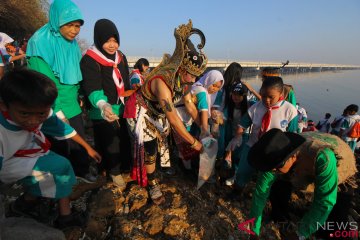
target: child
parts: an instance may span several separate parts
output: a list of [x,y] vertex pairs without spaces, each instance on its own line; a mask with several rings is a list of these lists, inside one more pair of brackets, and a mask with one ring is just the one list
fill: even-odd
[[352,104],[348,106],[347,106],[345,110],[347,113],[347,115],[344,120],[341,126],[340,131],[340,136],[342,136],[342,139],[349,145],[353,152],[355,151],[357,140],[358,138],[349,137],[348,135],[350,131],[356,122],[360,122],[360,115],[356,114],[358,111],[358,105]]
[[[263,100],[256,103],[249,108],[246,115],[242,117],[241,121],[236,131],[235,138],[239,138],[244,134],[244,130],[252,125],[252,130],[250,134],[249,140],[242,150],[239,164],[236,175],[234,190],[229,197],[232,198],[238,198],[244,186],[250,180],[254,170],[248,165],[247,158],[250,147],[254,145],[264,133],[273,128],[277,128],[283,131],[296,132],[297,130],[297,109],[282,97],[284,85],[281,77],[266,77],[263,82],[260,90],[260,94]],[[233,150],[233,145],[229,147]]]
[[[317,132],[299,134],[284,132],[278,129],[271,129],[250,149],[248,159],[251,166],[260,171],[252,198],[252,204],[249,218],[255,219],[252,229],[256,234],[249,239],[259,239],[261,225],[262,213],[268,198],[271,203],[271,219],[275,222],[288,222],[289,212],[289,205],[292,191],[299,192],[313,196],[311,206],[308,210],[293,228],[282,228],[282,239],[312,239],[313,234],[317,231],[316,239],[332,239],[332,233],[341,231],[339,225],[325,231],[318,226],[327,224],[346,222],[348,218],[354,196],[351,184],[346,184],[347,180],[355,177],[356,169],[356,161],[349,147],[339,138],[333,135]],[[345,231],[349,230],[347,226],[343,226]],[[267,238],[263,235],[261,239]]]
[[346,116],[347,116],[347,109],[344,109],[343,114],[335,118],[331,124],[330,124],[332,129],[331,131],[331,135],[332,134],[342,137],[340,135],[340,129]]
[[[257,99],[256,101],[261,99],[261,96],[254,90],[250,84],[241,80],[243,70],[240,64],[236,62],[232,62],[227,68],[224,74],[224,85],[222,89],[216,94],[216,99],[214,104],[212,108],[224,113],[226,113],[226,109],[228,109],[230,104],[232,103],[232,99],[231,94],[234,86],[239,83],[242,83],[248,90],[247,98]],[[218,135],[218,149],[217,158],[223,158],[225,154],[225,149],[227,144],[230,139],[225,139],[226,115],[223,120],[224,124],[220,125],[217,133],[213,126],[212,131],[212,135],[214,136]]]
[[330,113],[326,113],[325,116],[325,118],[321,120],[317,123],[316,127],[320,132],[329,133],[330,127],[330,119],[331,115]]
[[204,136],[208,135],[209,130],[208,121],[211,116],[211,109],[215,102],[216,96],[218,91],[221,90],[224,84],[224,80],[223,76],[220,71],[215,70],[211,70],[204,75],[199,81],[194,84],[191,91],[193,96],[195,94],[198,104],[198,108],[200,115],[200,121],[201,133],[200,138],[204,137]]
[[315,126],[315,124],[313,120],[308,120],[307,123],[307,127],[303,129],[303,132],[318,131]]
[[[244,84],[240,83],[234,85],[231,94],[231,101],[228,105],[224,112],[227,120],[225,124],[225,145],[229,145],[226,151],[225,164],[228,168],[232,168],[234,165],[236,170],[240,159],[239,159],[242,147],[247,141],[249,136],[248,129],[246,131],[240,138],[234,138],[237,128],[240,123],[241,118],[245,115],[248,109],[248,98],[247,100],[248,88]],[[228,185],[233,185],[234,177],[227,180],[226,183]],[[231,151],[234,151],[233,155]],[[233,147],[235,149],[230,149]],[[231,157],[234,156],[234,159]],[[234,144],[234,146],[231,145]]]
[[0,105],[0,143],[2,147],[0,151],[0,180],[5,183],[11,183],[19,181],[24,185],[25,193],[16,200],[13,205],[13,211],[25,215],[35,217],[34,210],[39,202],[37,197],[44,197],[59,200],[59,216],[56,222],[57,227],[62,228],[68,226],[81,226],[84,220],[80,215],[71,213],[69,196],[76,181],[74,172],[69,161],[61,156],[49,151],[51,145],[44,135],[45,134],[61,139],[71,139],[78,143],[85,148],[88,154],[98,162],[102,161],[100,155],[77,134],[75,130],[55,116],[51,108],[57,96],[56,85],[44,75],[33,71],[24,69],[7,73],[0,83],[0,94],[1,98]]
[[301,107],[299,103],[296,103],[296,107],[298,112],[298,128],[297,132],[300,133],[302,132],[304,128],[306,128],[307,115],[306,110],[302,107]]
[[[201,130],[200,139],[208,135],[209,135],[209,126],[208,121],[211,114],[211,107],[215,101],[213,96],[222,88],[224,80],[222,74],[216,70],[212,70],[207,73],[193,86],[191,90],[192,100],[196,106],[198,113],[196,117],[192,116],[187,110],[183,101],[176,105],[176,109],[179,116],[188,131],[192,130],[196,135],[198,130],[197,126],[192,126],[194,119],[199,126]],[[189,161],[193,156],[192,152],[198,154],[198,153],[194,151],[184,149],[178,145],[182,145],[180,139],[176,137],[176,132],[175,135],[175,140],[177,143],[181,157],[183,160],[184,166],[187,170],[191,168],[191,162]]]
[[126,165],[130,165],[131,156],[130,151],[131,146],[125,122],[123,118],[124,98],[122,95],[126,88],[129,73],[128,70],[128,63],[124,54],[118,50],[120,41],[120,36],[116,26],[113,22],[107,19],[100,19],[95,23],[94,30],[94,44],[91,48],[87,50],[80,63],[83,79],[82,85],[86,96],[91,104],[89,111],[89,117],[93,124],[95,147],[103,157],[103,161],[100,167],[100,171],[104,171],[118,188],[122,190],[126,189],[126,183],[122,177],[121,173]]
[[144,76],[147,72],[149,68],[149,64],[148,60],[144,58],[141,58],[135,63],[134,68],[131,72],[129,77],[130,79],[131,88],[135,90],[137,89],[143,84],[144,80]]
[[[280,77],[280,70],[286,66],[289,62],[288,61],[285,63],[283,63],[283,66],[279,68],[270,67],[266,67],[263,69],[261,71],[262,80],[263,80],[267,77]],[[294,106],[296,107],[296,103],[297,103],[295,94],[294,90],[292,86],[287,84],[284,84],[283,96],[285,100],[289,102]]]

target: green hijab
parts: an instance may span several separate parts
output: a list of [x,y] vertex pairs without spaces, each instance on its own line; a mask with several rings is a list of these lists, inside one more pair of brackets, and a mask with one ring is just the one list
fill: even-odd
[[35,56],[36,57],[40,57],[50,66],[56,77],[58,77],[61,83],[66,84],[77,84],[82,80],[82,76],[80,68],[81,52],[76,40],[70,41],[66,40],[60,33],[60,27],[72,21],[79,20],[83,23],[83,17],[78,7],[70,0],[54,0],[50,7],[49,18],[49,22],[34,33],[34,35],[29,40],[26,54],[29,57]]

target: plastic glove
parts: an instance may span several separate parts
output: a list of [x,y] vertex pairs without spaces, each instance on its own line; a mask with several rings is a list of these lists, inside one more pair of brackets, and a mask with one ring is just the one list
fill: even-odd
[[218,110],[212,110],[211,113],[211,117],[214,121],[215,123],[219,124],[223,124],[224,118],[223,113]]
[[215,123],[214,123],[211,128],[211,134],[214,138],[218,138],[219,136],[219,124]]
[[200,139],[200,140],[207,137],[211,136],[211,134],[207,131],[202,130],[199,137]]
[[239,136],[235,136],[229,143],[226,149],[226,151],[234,151],[236,147],[240,147],[242,142],[242,137],[241,135]]
[[115,114],[113,113],[111,105],[108,103],[106,103],[101,106],[101,115],[103,119],[109,122],[112,122],[119,119],[119,117]]

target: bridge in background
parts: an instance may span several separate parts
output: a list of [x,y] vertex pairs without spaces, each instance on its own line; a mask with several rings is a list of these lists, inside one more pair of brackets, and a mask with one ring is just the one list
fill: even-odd
[[[303,72],[314,71],[345,70],[360,69],[360,65],[351,65],[331,64],[309,63],[302,63],[290,62],[282,71],[289,72]],[[236,61],[244,68],[245,72],[256,72],[265,67],[280,67],[283,65],[279,62],[260,62],[240,61]],[[211,69],[225,70],[233,61],[225,60],[209,60],[207,67]],[[150,67],[155,67],[161,62],[161,58],[150,57],[151,58],[147,58],[150,63]],[[133,67],[135,63],[140,57],[129,57],[127,58],[130,67]]]

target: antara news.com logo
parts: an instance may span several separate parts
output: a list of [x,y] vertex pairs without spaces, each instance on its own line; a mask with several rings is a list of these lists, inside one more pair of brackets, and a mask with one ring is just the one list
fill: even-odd
[[[324,230],[328,232],[330,237],[335,239],[352,238],[358,238],[360,234],[359,233],[359,226],[358,222],[334,222],[328,221],[330,222],[321,223],[317,222],[317,230]],[[251,230],[254,225],[255,217],[245,221],[237,225],[239,230],[245,232],[250,235],[255,235],[255,233]],[[278,222],[276,224],[278,228],[288,232],[292,231],[296,231],[301,222],[297,224],[290,222]]]

